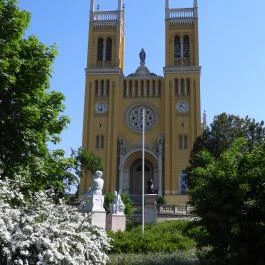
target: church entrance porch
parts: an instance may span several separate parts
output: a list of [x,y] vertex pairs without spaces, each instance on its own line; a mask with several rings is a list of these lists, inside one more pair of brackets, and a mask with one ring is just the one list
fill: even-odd
[[[127,193],[131,197],[140,196],[142,193],[142,157],[141,146],[136,146],[127,151],[120,153],[119,174],[119,193]],[[145,194],[147,190],[147,184],[149,180],[152,180],[154,187],[154,192],[162,196],[162,159],[155,150],[147,147],[145,151],[145,172],[144,174],[145,178],[144,182],[145,186]]]
[[[133,163],[130,169],[129,184],[129,193],[132,195],[138,195],[142,194],[142,160],[136,160],[134,164]],[[145,192],[146,194],[147,184],[149,180],[155,181],[154,180],[154,169],[152,164],[147,160],[145,160],[144,181],[145,188]],[[154,191],[157,192],[157,191],[158,190]]]

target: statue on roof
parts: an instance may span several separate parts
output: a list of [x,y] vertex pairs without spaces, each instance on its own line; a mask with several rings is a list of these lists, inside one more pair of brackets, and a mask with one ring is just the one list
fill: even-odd
[[140,65],[145,65],[146,54],[143,48],[142,48],[139,54],[140,60]]

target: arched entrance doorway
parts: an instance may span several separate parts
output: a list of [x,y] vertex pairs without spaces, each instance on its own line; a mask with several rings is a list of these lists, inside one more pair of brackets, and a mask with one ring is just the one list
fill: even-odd
[[[132,164],[130,168],[129,190],[129,193],[132,195],[138,195],[142,193],[142,161],[140,158],[133,163]],[[146,191],[148,179],[149,181],[150,179],[154,181],[155,176],[154,175],[154,167],[152,163],[151,163],[147,160],[145,160],[144,181],[145,189],[145,193]]]
[[[130,195],[140,195],[142,192],[142,157],[141,146],[136,148],[132,149],[128,152],[123,154],[120,159],[119,186],[119,193],[126,193]],[[160,156],[157,156],[155,152],[147,147],[146,149],[145,156],[145,191],[146,193],[147,187],[147,183],[150,178],[153,182],[154,187],[154,191],[160,195],[162,192],[162,164]]]
[[[142,145],[139,144],[125,148],[126,143],[124,138],[120,138],[119,141],[119,181],[119,193],[136,194],[140,194],[142,185],[141,183],[142,175]],[[159,137],[155,146],[149,145],[145,145],[145,186],[150,178],[153,180],[154,192],[162,196],[162,183],[163,175],[162,177],[163,161],[162,157],[163,155],[163,139]]]

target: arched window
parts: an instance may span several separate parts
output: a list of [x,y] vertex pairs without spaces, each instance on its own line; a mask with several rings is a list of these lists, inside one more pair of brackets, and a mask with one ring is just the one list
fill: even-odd
[[112,39],[110,38],[107,39],[106,50],[106,61],[110,62],[112,59]]
[[180,94],[181,96],[185,95],[185,83],[184,79],[181,79],[181,90]]
[[156,81],[154,80],[152,80],[152,96],[155,96],[156,85]]
[[175,37],[174,44],[174,55],[175,61],[180,61],[181,57],[181,45],[180,38],[177,34]]
[[125,79],[123,83],[124,85],[123,84],[124,97],[128,96],[127,92],[128,94],[127,83]]
[[189,78],[185,81],[187,82],[186,85],[186,95],[190,95],[190,79]]
[[98,50],[97,57],[97,61],[102,62],[103,60],[103,38],[99,38],[98,40],[98,44],[97,46]]
[[144,96],[145,95],[144,88],[144,82],[145,81],[141,80],[141,96]]
[[133,87],[132,80],[130,80],[129,83],[129,94],[132,98],[133,94]]
[[179,79],[175,79],[175,95],[178,96],[180,95],[179,86]]
[[95,96],[97,97],[101,96],[100,95],[99,83],[98,80],[95,80]]
[[188,60],[190,57],[190,47],[189,40],[189,36],[185,35],[183,39],[183,56],[185,60]]

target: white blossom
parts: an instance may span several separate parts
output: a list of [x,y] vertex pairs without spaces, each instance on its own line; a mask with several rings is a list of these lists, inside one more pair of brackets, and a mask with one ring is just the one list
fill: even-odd
[[25,265],[29,264],[46,265],[52,264],[71,265],[89,265],[106,264],[108,260],[107,252],[110,246],[108,238],[104,230],[98,227],[90,225],[88,215],[79,213],[75,208],[68,206],[62,201],[58,204],[54,204],[53,200],[44,192],[33,193],[26,200],[20,190],[24,184],[21,180],[16,181],[4,180],[0,180],[0,264],[12,264]]

